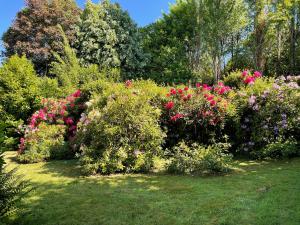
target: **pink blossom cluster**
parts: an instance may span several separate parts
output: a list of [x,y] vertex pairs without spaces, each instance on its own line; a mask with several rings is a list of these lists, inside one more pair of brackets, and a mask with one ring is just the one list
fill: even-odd
[[50,124],[64,123],[68,127],[67,137],[70,138],[74,137],[76,133],[78,119],[82,110],[84,110],[85,106],[81,101],[82,94],[80,90],[78,90],[64,99],[55,100],[53,99],[43,99],[42,102],[43,108],[33,114],[29,120],[28,126],[25,132],[25,137],[20,139],[19,152],[20,153],[24,152],[26,143],[26,134],[30,132],[34,132],[38,130],[40,123],[43,122]]

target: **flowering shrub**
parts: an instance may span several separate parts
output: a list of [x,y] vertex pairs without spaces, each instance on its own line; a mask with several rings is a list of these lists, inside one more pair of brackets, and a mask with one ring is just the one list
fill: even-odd
[[[51,132],[51,126],[56,127],[60,138],[64,138],[59,142],[66,141],[72,141],[75,136],[77,128],[77,124],[79,120],[81,113],[85,110],[84,98],[82,95],[80,90],[78,90],[72,94],[65,99],[56,100],[54,99],[42,99],[42,108],[38,111],[33,114],[29,120],[29,124],[24,127],[24,137],[20,139],[19,152],[20,155],[25,155],[20,157],[21,161],[27,161],[22,159],[29,155],[30,160],[27,162],[35,162],[43,160],[50,158],[50,149],[47,154],[43,154],[35,144],[43,145],[44,142],[52,141],[55,142],[56,136]],[[47,128],[49,128],[49,134],[47,134]],[[45,143],[45,145],[49,145],[49,143]],[[40,138],[42,140],[36,140]],[[65,145],[64,143],[61,145]],[[54,156],[51,158],[55,158]]]
[[230,115],[234,110],[230,102],[230,98],[228,96],[231,89],[223,84],[221,81],[218,84],[212,87],[205,84],[197,84],[195,89],[189,89],[188,87],[175,89],[176,88],[171,89],[167,96],[166,102],[164,104],[164,112],[162,116],[162,123],[168,130],[167,144],[170,146],[176,145],[181,140],[192,140],[200,143],[207,144],[213,143],[217,137],[217,136],[221,138],[226,116]]
[[126,84],[114,84],[104,89],[101,95],[95,95],[93,99],[87,103],[88,107],[87,114],[83,114],[79,124],[79,130],[77,136],[76,141],[80,154],[78,154],[84,174],[96,174],[94,173],[109,174],[119,172],[139,172],[151,169],[153,162],[153,157],[159,154],[164,138],[164,134],[161,129],[159,123],[160,110],[152,105],[152,96],[147,93],[150,90],[143,90],[136,87],[146,85],[140,83],[126,82]]
[[[299,87],[297,83],[288,81],[284,78],[282,78],[270,83],[270,80],[261,80],[258,82],[241,90],[239,94],[239,98],[235,99],[238,106],[239,116],[237,124],[238,126],[236,133],[237,141],[241,151],[249,153],[253,156],[260,158],[269,156],[264,151],[265,147],[273,143],[280,143],[284,144],[287,141],[299,140],[300,136],[299,128],[300,120],[300,102]],[[285,156],[288,154],[280,153],[281,156]]]
[[34,131],[30,132],[26,135],[26,139],[21,138],[20,148],[25,149],[26,147],[26,151],[18,155],[18,160],[23,163],[34,163],[52,159],[64,159],[70,157],[70,154],[68,144],[64,137],[66,130],[66,125],[50,125],[42,122],[39,124],[39,128]]
[[188,174],[207,174],[214,173],[229,172],[229,165],[232,159],[231,155],[226,153],[230,146],[227,144],[217,144],[206,147],[195,143],[189,146],[184,142],[180,142],[173,150],[173,155],[170,159],[168,167],[168,171],[171,173]]

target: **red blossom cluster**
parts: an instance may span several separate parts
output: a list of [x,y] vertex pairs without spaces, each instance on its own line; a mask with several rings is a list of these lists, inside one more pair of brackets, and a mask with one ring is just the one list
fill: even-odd
[[179,119],[184,118],[184,114],[177,113],[177,114],[171,117],[171,121],[175,122]]
[[242,76],[243,82],[246,84],[250,84],[248,85],[254,84],[255,80],[258,78],[262,77],[262,76],[261,72],[257,71],[254,72],[252,76],[248,70],[244,70],[242,73],[241,78]]
[[221,119],[217,115],[219,111],[219,114],[223,114],[227,106],[227,100],[221,96],[229,92],[231,89],[230,87],[226,86],[221,82],[214,86],[210,86],[206,84],[196,83],[196,89],[189,89],[187,86],[183,89],[178,89],[172,88],[166,96],[170,99],[164,106],[171,122],[175,122],[180,119],[187,117],[192,116],[190,111],[190,104],[195,104],[194,102],[188,100],[195,99],[197,103],[197,98],[201,98],[205,99],[204,103],[203,108],[198,109],[197,115],[203,119],[208,120],[211,125],[216,125]]

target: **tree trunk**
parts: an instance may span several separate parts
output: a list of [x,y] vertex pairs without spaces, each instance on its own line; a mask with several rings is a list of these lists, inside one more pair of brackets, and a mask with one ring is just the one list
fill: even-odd
[[295,74],[296,60],[296,40],[295,35],[296,37],[295,24],[295,19],[296,21],[295,14],[295,6],[293,6],[292,11],[292,16],[290,26],[290,66],[289,73],[292,74],[290,75]]

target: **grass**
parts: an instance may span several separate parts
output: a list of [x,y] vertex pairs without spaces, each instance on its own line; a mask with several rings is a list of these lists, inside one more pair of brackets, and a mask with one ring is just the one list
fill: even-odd
[[[161,225],[168,224],[173,225],[182,224],[186,225],[190,224],[257,225],[300,225],[300,158],[290,160],[271,162],[239,162],[236,171],[226,176],[204,177],[177,176],[153,174],[149,175],[124,175],[89,177],[81,177],[78,166],[76,161],[58,161],[19,166],[19,173],[24,175],[35,189],[23,199],[19,206],[22,210],[6,219],[8,224],[27,225],[118,225]],[[5,156],[11,168],[16,164],[12,160],[15,153],[9,152]]]

